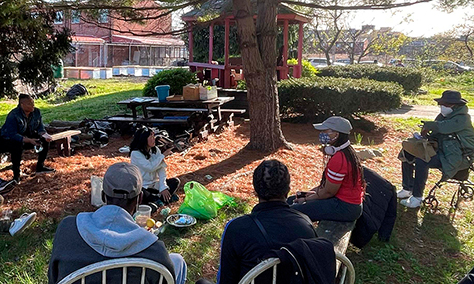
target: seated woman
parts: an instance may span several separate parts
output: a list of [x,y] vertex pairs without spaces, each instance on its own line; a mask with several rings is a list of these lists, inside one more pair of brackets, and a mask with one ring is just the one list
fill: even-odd
[[323,153],[329,157],[319,186],[307,192],[297,192],[297,195],[289,197],[287,202],[295,209],[309,216],[312,221],[326,220],[351,222],[357,220],[362,213],[362,204],[365,192],[365,182],[362,167],[353,147],[350,145],[349,136],[352,127],[350,123],[347,119],[338,116],[334,116],[329,118],[320,124],[314,124],[315,129],[320,130],[319,139],[323,146],[324,144]]
[[130,151],[131,164],[135,165],[139,168],[142,175],[143,183],[143,198],[142,203],[150,205],[152,208],[152,212],[156,212],[159,207],[164,206],[162,204],[180,200],[175,193],[181,181],[177,178],[166,179],[166,168],[167,166],[164,160],[165,156],[171,154],[171,149],[166,150],[163,155],[155,144],[155,138],[153,130],[144,126],[143,128],[137,130],[131,143],[130,147]]
[[405,151],[402,152],[402,184],[403,188],[397,192],[397,197],[401,199],[400,203],[409,208],[419,208],[423,200],[423,193],[429,173],[429,168],[437,168],[442,170],[444,179],[452,178],[458,171],[469,168],[470,165],[474,158],[474,129],[472,125],[468,107],[466,105],[467,101],[463,99],[458,91],[447,90],[442,93],[442,97],[435,100],[440,107],[440,114],[436,117],[434,121],[425,121],[420,135],[438,143],[438,149],[436,155],[426,162],[419,158],[414,157]]

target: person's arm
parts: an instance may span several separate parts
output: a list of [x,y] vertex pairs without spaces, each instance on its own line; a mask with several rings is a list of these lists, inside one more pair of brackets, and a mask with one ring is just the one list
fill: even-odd
[[230,225],[233,220],[231,220],[226,226],[222,237],[221,248],[220,262],[219,269],[217,275],[217,284],[237,284],[240,280],[240,270],[241,270],[239,258],[240,258],[236,251],[234,247],[235,241],[232,237],[234,234]]
[[423,130],[426,130],[427,132],[432,131],[435,135],[436,133],[445,134],[449,134],[460,131],[466,128],[470,123],[470,117],[467,115],[457,115],[453,117],[454,118],[438,121],[428,121],[424,122]]
[[323,187],[320,187],[315,190],[315,194],[312,194],[306,197],[306,200],[321,199],[327,199],[332,197],[336,195],[341,185],[341,184],[332,183],[331,181],[326,180],[326,181]]
[[10,112],[7,117],[5,123],[3,127],[2,136],[9,139],[19,142],[22,142],[27,143],[29,142],[23,141],[24,137],[18,132],[18,122],[13,112]]
[[39,115],[39,121],[38,126],[36,130],[39,135],[41,136],[46,133],[47,133],[45,129],[41,114],[39,109],[35,108],[35,111],[39,112],[36,114]]
[[146,157],[139,151],[132,151],[130,158],[131,159],[131,163],[139,167],[141,171],[146,172],[153,172],[157,170],[161,167],[166,166],[166,164],[161,165],[165,157],[161,153],[152,155],[150,159],[146,159]]

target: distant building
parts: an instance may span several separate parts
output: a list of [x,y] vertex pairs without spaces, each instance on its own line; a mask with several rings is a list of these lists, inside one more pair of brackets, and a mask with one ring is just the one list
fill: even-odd
[[[159,32],[164,33],[171,32],[171,14],[152,20],[148,20],[145,25],[124,21],[110,15],[108,10],[102,10],[97,19],[92,20],[76,10],[70,11],[58,11],[55,22],[56,28],[66,27],[72,31],[72,43],[76,50],[65,57],[64,66],[105,67],[124,65],[163,66],[172,65],[181,60],[188,58],[188,53],[184,41],[178,38],[169,35],[157,36],[147,36],[152,32]],[[152,7],[157,4],[149,0],[140,2],[139,7]],[[150,10],[149,16],[157,16],[164,11]]]

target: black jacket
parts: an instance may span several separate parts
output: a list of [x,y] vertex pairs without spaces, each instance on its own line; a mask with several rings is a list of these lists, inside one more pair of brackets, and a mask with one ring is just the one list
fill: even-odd
[[[267,258],[266,255],[273,249],[278,249],[287,244],[300,238],[309,239],[316,237],[312,224],[298,212],[290,207],[286,202],[280,201],[258,203],[252,210],[252,215],[258,215],[258,219],[265,230],[271,243],[270,247],[262,233],[252,218],[246,215],[239,217],[228,222],[222,235],[220,265],[217,280],[218,284],[237,284],[243,276],[256,265]],[[257,281],[257,283],[269,283],[267,282],[261,282]]]
[[[279,283],[294,284],[298,283],[307,284],[332,284],[335,282],[336,270],[336,259],[333,245],[329,240],[322,238],[316,239],[299,239],[283,246],[280,250],[273,251],[281,261],[280,271],[287,271],[283,275],[279,275],[285,277],[290,277]],[[297,271],[299,276],[302,272],[303,277],[296,276],[296,273],[288,273],[288,271]]]
[[357,221],[350,240],[355,246],[361,248],[369,242],[374,234],[378,231],[378,238],[382,241],[389,241],[395,222],[397,211],[397,200],[395,187],[389,182],[375,172],[369,169],[364,167],[364,177],[367,184],[366,191],[366,195],[363,204],[363,214]]

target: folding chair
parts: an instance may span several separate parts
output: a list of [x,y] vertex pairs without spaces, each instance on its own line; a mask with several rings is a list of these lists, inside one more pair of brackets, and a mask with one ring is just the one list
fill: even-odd
[[127,284],[127,272],[129,267],[137,267],[142,269],[140,284],[145,284],[146,269],[152,270],[160,274],[159,284],[163,284],[165,279],[167,284],[174,284],[174,280],[171,273],[169,271],[164,265],[148,259],[140,258],[119,258],[115,259],[107,260],[91,264],[76,271],[63,278],[58,284],[71,284],[80,280],[82,284],[86,284],[86,277],[96,273],[101,273],[102,284],[107,284],[106,278],[107,270],[119,268],[122,268],[122,284]]
[[[276,284],[277,278],[277,265],[280,264],[280,259],[276,258],[269,258],[261,262],[253,268],[240,280],[238,284],[255,284],[255,279],[264,272],[271,268],[273,271],[272,284]],[[342,272],[338,275],[340,284],[353,284],[355,281],[355,270],[350,260],[344,255],[336,251],[336,259],[342,263],[340,270]]]
[[424,205],[428,207],[432,212],[438,209],[439,202],[435,195],[436,195],[436,190],[441,188],[444,184],[454,184],[458,185],[458,189],[456,191],[452,196],[450,205],[455,211],[458,207],[459,203],[461,199],[472,200],[474,195],[474,183],[468,179],[470,174],[474,169],[474,166],[471,164],[469,168],[462,170],[458,171],[451,179],[447,179],[443,176],[432,188],[429,192],[427,197],[423,201]]

